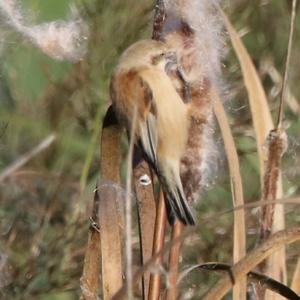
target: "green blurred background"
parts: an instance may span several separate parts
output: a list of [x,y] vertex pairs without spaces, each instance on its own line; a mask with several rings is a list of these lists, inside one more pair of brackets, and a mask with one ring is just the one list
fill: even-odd
[[[151,35],[153,1],[123,0],[104,1],[96,0],[77,1],[73,0],[23,0],[25,15],[36,22],[41,22],[67,18],[71,6],[77,4],[90,29],[87,56],[79,63],[59,62],[48,57],[19,35],[4,30],[0,62],[0,172],[17,160],[53,132],[57,135],[56,142],[0,184],[0,269],[0,299],[26,299],[61,300],[78,299],[83,261],[94,189],[99,170],[98,136],[101,126],[101,121],[109,102],[108,93],[109,78],[117,59],[122,51],[134,41]],[[258,70],[267,93],[272,111],[276,117],[281,83],[279,77],[283,72],[287,46],[291,1],[283,0],[232,0],[225,3],[225,10],[240,34]],[[197,235],[188,240],[184,248],[183,268],[197,263],[211,261],[232,262],[232,214],[228,213],[222,217],[214,218],[214,214],[232,206],[227,166],[220,135],[216,129],[216,142],[220,151],[220,166],[211,186],[197,206],[200,221],[210,217],[210,222],[204,222]],[[228,52],[224,62],[224,74],[226,107],[229,114],[241,161],[246,202],[258,200],[260,194],[258,162],[249,106],[238,62],[227,40]],[[289,86],[296,102],[286,106],[286,122],[290,146],[284,158],[284,186],[286,195],[294,195],[298,193],[300,176],[299,159],[300,110],[297,101],[300,95],[299,76],[300,64],[300,18],[298,14],[293,50]],[[218,277],[207,273],[196,272],[182,283],[182,299],[197,299]],[[255,245],[258,222],[257,210],[248,210],[247,217],[248,249]],[[299,210],[291,206],[286,206],[287,225],[291,226],[300,220]],[[290,275],[300,249],[298,244],[288,248],[288,266]]]

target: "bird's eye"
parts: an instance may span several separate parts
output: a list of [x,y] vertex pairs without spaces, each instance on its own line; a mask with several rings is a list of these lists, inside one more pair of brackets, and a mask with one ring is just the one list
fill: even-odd
[[163,58],[164,58],[166,54],[165,52],[163,52],[159,53],[160,54],[154,56],[153,58],[152,56],[152,64],[155,65],[159,64]]

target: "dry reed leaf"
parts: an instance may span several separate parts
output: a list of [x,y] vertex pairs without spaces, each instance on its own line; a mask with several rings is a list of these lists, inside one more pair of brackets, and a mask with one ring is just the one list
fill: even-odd
[[[243,187],[238,156],[234,140],[224,108],[218,94],[214,91],[214,110],[222,135],[229,167],[231,182],[231,186],[233,206],[235,207],[244,205]],[[234,224],[233,259],[233,263],[236,263],[242,259],[246,254],[246,238],[245,215],[244,210],[234,210]],[[246,299],[246,278],[238,284],[234,286],[233,293],[233,299],[238,300]]]
[[[85,256],[83,275],[81,279],[81,287],[82,291],[81,300],[94,300],[98,299],[97,295],[99,282],[100,266],[102,270],[103,299],[111,299],[113,294],[123,285],[122,278],[123,274],[122,265],[122,241],[120,231],[120,227],[123,223],[120,204],[122,193],[118,184],[120,183],[120,174],[119,170],[121,159],[121,152],[120,141],[122,133],[122,129],[118,125],[111,107],[107,111],[104,121],[101,142],[101,155],[100,160],[101,175],[104,180],[98,182],[95,196],[93,214],[92,219],[94,223],[91,227],[91,231],[89,235],[87,248]],[[97,225],[98,217],[99,221]]]
[[123,247],[122,234],[121,230],[124,226],[123,213],[124,193],[116,185],[120,184],[121,147],[121,140],[122,130],[116,121],[114,113],[110,106],[104,121],[101,142],[101,156],[100,160],[101,174],[101,178],[112,181],[114,185],[108,184],[100,187],[105,189],[98,191],[101,192],[99,207],[99,225],[101,229],[101,257],[102,261],[101,266],[102,283],[103,289],[103,299],[111,299],[113,295],[123,284],[123,259],[122,255]]
[[[83,272],[80,281],[81,295],[80,300],[96,300],[97,298],[99,282],[99,278],[101,262],[101,254],[100,233],[101,232],[97,231],[96,223],[91,226],[89,234],[86,252],[84,261]],[[94,196],[94,210],[95,212],[99,204],[99,198],[97,190]],[[96,215],[94,212],[92,220],[96,220]]]
[[265,172],[265,163],[267,159],[266,151],[264,151],[264,147],[266,139],[269,133],[274,127],[267,100],[263,87],[258,74],[249,55],[238,34],[225,14],[223,13],[224,22],[233,46],[241,66],[244,81],[248,94],[253,122],[256,135],[257,146],[259,157],[260,166],[261,186],[263,186],[263,175]]
[[[223,13],[224,22],[231,39],[232,44],[240,63],[249,100],[256,137],[257,146],[260,165],[260,174],[261,186],[264,187],[264,177],[266,173],[265,163],[268,159],[267,153],[264,149],[264,146],[269,133],[274,127],[267,100],[263,87],[256,70],[247,51],[235,29],[233,27],[226,15]],[[286,280],[285,248],[281,248],[278,252],[273,254],[268,260],[268,269],[267,274],[271,277],[278,280],[283,279],[284,283]],[[283,205],[275,205],[274,212],[274,219],[272,231],[276,232],[285,228],[284,209]],[[282,187],[281,172],[279,172],[277,180],[277,187],[276,198],[282,198]]]
[[104,180],[99,181],[98,191],[100,200],[98,213],[101,243],[101,272],[103,299],[108,300],[119,290],[123,283],[123,243],[122,238],[123,234],[121,230],[123,226],[122,216],[122,212],[120,210],[120,206],[124,203],[125,197],[125,192],[119,185],[112,181]]
[[280,231],[271,236],[268,240],[246,255],[246,257],[232,267],[231,272],[231,276],[226,275],[221,278],[208,292],[201,300],[212,300],[210,299],[218,300],[223,298],[229,291],[232,288],[233,284],[244,278],[244,276],[248,273],[267,257],[279,249],[284,245],[287,245],[296,241],[300,239],[300,226],[292,229]]

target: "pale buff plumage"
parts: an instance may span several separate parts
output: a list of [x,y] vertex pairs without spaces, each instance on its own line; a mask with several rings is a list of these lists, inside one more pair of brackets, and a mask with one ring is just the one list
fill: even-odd
[[[120,117],[130,130],[135,105],[137,109],[138,121],[136,136],[144,151],[157,172],[166,194],[166,202],[174,215],[186,224],[195,224],[194,218],[188,206],[199,198],[201,190],[206,186],[210,171],[215,165],[213,134],[213,125],[212,92],[219,84],[222,41],[220,37],[221,28],[216,7],[219,0],[166,0],[166,18],[163,28],[163,42],[147,40],[135,44],[125,51],[121,58],[112,78],[111,95],[114,106]],[[176,53],[176,67],[169,68],[170,60],[166,54]]]
[[175,216],[185,223],[191,225],[195,223],[193,216],[187,202],[180,175],[181,159],[184,155],[188,139],[189,122],[188,115],[188,107],[184,102],[176,90],[167,72],[170,65],[176,65],[174,58],[175,54],[174,49],[161,42],[149,40],[145,40],[137,43],[130,47],[121,57],[119,63],[114,72],[111,85],[111,96],[114,107],[121,120],[125,121],[128,129],[131,128],[130,124],[133,119],[134,108],[136,105],[137,117],[137,125],[136,136],[157,172],[164,189],[166,196],[167,205]]

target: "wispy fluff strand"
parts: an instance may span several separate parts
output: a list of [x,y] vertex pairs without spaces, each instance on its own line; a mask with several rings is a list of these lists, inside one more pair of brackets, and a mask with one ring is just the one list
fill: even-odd
[[42,50],[47,55],[55,59],[77,61],[83,58],[86,51],[87,27],[75,9],[71,10],[70,18],[67,20],[58,20],[50,22],[47,22],[35,25],[29,24],[24,16],[24,12],[18,0],[0,0],[0,25],[6,24],[8,28],[20,34],[24,38],[31,41],[34,45]]
[[220,76],[221,69],[221,65],[220,61],[223,55],[224,49],[224,45],[222,33],[222,22],[218,10],[219,0],[166,0],[165,3],[167,15],[167,20],[164,31],[167,33],[181,26],[180,22],[183,21],[187,23],[195,33],[195,46],[199,64],[201,64],[203,70],[208,76],[213,83],[217,83]]

